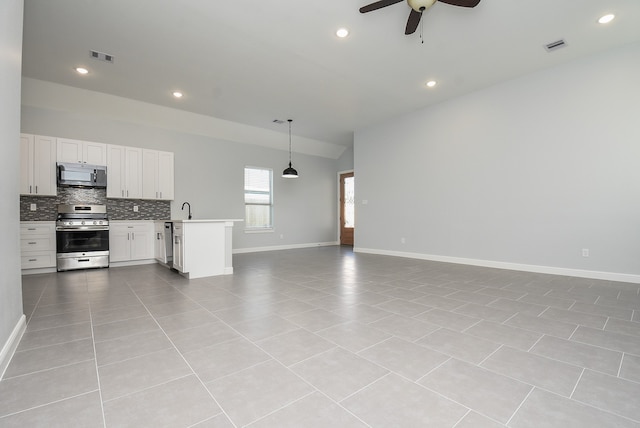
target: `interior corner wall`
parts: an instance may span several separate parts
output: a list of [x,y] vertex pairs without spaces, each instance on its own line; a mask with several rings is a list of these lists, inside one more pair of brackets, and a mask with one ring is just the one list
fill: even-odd
[[[632,44],[496,85],[356,132],[354,143],[357,203],[355,250],[395,254],[409,254],[425,259],[464,260],[473,264],[519,266],[526,270],[535,270],[539,267],[558,268],[567,272],[588,273],[612,273],[625,280],[640,282],[640,106],[640,44]],[[588,249],[588,257],[583,257],[583,249]]]
[[14,335],[23,317],[20,265],[19,210],[19,162],[15,161],[20,157],[19,145],[20,119],[20,100],[23,0],[3,0],[0,4],[0,94],[0,139],[2,146],[2,154],[0,162],[0,220],[4,228],[0,242],[0,377],[12,353],[10,349],[16,345],[19,338]]
[[[293,165],[301,173],[297,180],[282,179],[280,175],[288,163],[288,152],[250,144],[245,144],[137,123],[134,118],[128,122],[90,113],[92,109],[79,106],[77,111],[55,110],[50,108],[22,105],[22,132],[174,152],[175,178],[175,199],[171,203],[172,219],[186,219],[187,213],[180,209],[184,201],[190,202],[195,219],[226,219],[233,218],[244,219],[244,166],[272,168],[273,172],[274,230],[269,233],[244,233],[244,223],[236,223],[233,236],[233,250],[271,249],[335,243],[337,231],[336,159],[293,153]],[[109,102],[110,98],[93,92],[91,98]],[[138,103],[143,115],[146,103]]]
[[353,170],[354,166],[354,151],[353,146],[347,148],[338,160],[337,171],[346,171]]

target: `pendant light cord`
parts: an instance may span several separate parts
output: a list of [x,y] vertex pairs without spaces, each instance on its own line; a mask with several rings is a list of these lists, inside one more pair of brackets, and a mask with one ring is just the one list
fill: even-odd
[[293,166],[292,165],[291,158],[292,147],[291,142],[291,127],[292,119],[288,119],[289,127],[289,167]]

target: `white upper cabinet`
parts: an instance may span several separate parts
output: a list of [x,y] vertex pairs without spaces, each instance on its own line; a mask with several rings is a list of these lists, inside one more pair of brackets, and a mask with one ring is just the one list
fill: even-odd
[[145,149],[143,151],[143,198],[148,199],[157,199],[158,197],[157,185],[158,165],[158,151]]
[[84,162],[88,164],[101,165],[106,165],[106,144],[102,143],[92,142],[85,142],[83,149],[83,158]]
[[109,144],[107,147],[107,156],[106,160],[107,170],[107,197],[114,198],[142,198],[142,149],[130,147]]
[[174,153],[168,152],[62,138],[58,138],[21,134],[21,168],[20,193],[24,195],[56,195],[57,190],[56,173],[56,162],[93,164],[107,166],[107,198],[174,200]]
[[123,146],[109,144],[107,147],[107,197],[112,198],[124,198],[126,190],[125,179],[125,164],[124,160],[125,154],[125,147]]
[[134,147],[119,146],[112,144],[107,144],[107,198],[123,198],[138,199],[142,197],[142,150]]
[[142,198],[142,149],[131,147],[125,147],[125,179],[127,190],[127,198]]
[[41,136],[25,134],[21,134],[20,146],[21,160],[21,168],[20,193],[26,195],[55,196],[57,193],[56,176],[56,138],[52,137]]
[[173,200],[174,196],[174,153],[144,149],[143,152],[143,164],[142,168],[143,174],[143,199]]
[[82,141],[78,140],[58,138],[57,151],[57,162],[82,163],[98,165],[107,165],[107,145],[102,143]]

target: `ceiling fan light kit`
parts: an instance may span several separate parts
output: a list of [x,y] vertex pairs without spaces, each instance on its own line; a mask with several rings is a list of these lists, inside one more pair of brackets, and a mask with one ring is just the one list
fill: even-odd
[[422,12],[429,8],[434,4],[435,4],[436,0],[407,0],[408,3],[411,8],[417,12]]
[[[412,8],[406,24],[405,33],[406,35],[413,34],[417,29],[422,17],[423,12],[432,6],[438,1],[455,6],[472,8],[479,4],[480,0],[407,0],[408,5]],[[381,0],[362,7],[358,10],[362,13],[366,13],[402,2],[404,0]]]

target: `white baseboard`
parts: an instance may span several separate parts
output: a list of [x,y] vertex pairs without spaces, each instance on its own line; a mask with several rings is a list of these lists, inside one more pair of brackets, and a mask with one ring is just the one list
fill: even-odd
[[455,257],[393,251],[374,249],[354,247],[354,252],[393,256],[433,261],[461,264],[502,269],[558,275],[623,282],[636,283],[640,283],[640,275],[629,274],[610,272],[605,272],[566,268],[533,265],[513,263]]
[[0,381],[4,376],[4,374],[26,329],[26,316],[23,314],[19,319],[11,334],[0,352]]
[[318,247],[325,246],[331,246],[340,245],[336,240],[331,242],[311,243],[276,246],[261,247],[247,248],[234,249],[233,254],[253,253],[257,252],[274,251],[295,249],[308,248]]
[[110,262],[109,267],[122,267],[140,265],[153,264],[157,264],[155,263],[161,264],[155,259],[145,259],[143,260],[134,260],[130,261],[114,262]]

